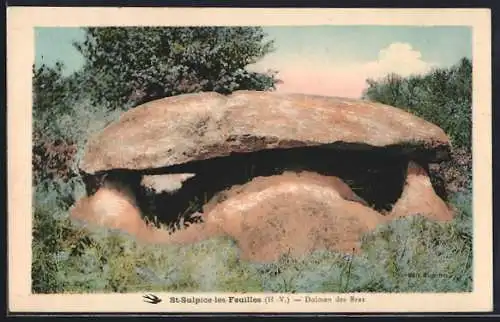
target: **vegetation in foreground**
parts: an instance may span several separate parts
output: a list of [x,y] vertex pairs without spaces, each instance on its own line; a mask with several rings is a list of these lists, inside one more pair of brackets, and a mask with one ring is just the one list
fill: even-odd
[[[212,28],[196,31],[191,28],[176,28],[169,30],[122,28],[88,29],[85,41],[77,45],[87,61],[83,70],[67,77],[62,76],[63,66],[34,68],[34,180],[32,290],[36,293],[69,293],[155,291],[302,292],[445,292],[472,291],[472,195],[470,181],[470,158],[461,163],[454,159],[447,167],[465,178],[453,192],[451,202],[458,210],[453,222],[443,224],[431,222],[419,216],[396,220],[365,236],[362,254],[352,256],[321,250],[299,260],[285,256],[274,264],[253,264],[239,260],[237,245],[229,238],[216,238],[188,246],[143,245],[118,232],[102,229],[93,231],[72,225],[68,217],[68,208],[85,192],[75,167],[87,137],[113,120],[125,110],[141,102],[161,97],[203,90],[215,90],[225,93],[238,89],[271,90],[276,81],[273,74],[258,74],[245,72],[244,67],[272,50],[272,43],[263,41],[264,35],[258,28],[238,29]],[[470,157],[470,109],[471,97],[468,61],[464,60],[454,67],[435,71],[423,77],[403,78],[393,76],[380,80],[369,80],[365,98],[404,108],[437,124],[450,134],[455,145]],[[161,51],[162,46],[173,41],[180,36],[189,46],[176,45],[171,52]],[[124,79],[124,86],[116,86],[114,79]],[[194,63],[191,58],[203,52],[202,58]],[[232,34],[231,41],[224,41],[226,33]],[[238,40],[236,48],[232,48],[233,38]],[[250,56],[245,56],[247,47],[252,49]],[[218,73],[209,73],[213,68],[220,69]],[[157,62],[166,61],[170,64],[162,65]],[[218,75],[211,78],[203,78],[207,75]],[[215,43],[217,50],[209,50]]]
[[429,221],[420,216],[409,217],[392,222],[365,236],[362,253],[354,256],[324,251],[318,251],[302,259],[293,259],[284,255],[279,262],[271,264],[253,264],[239,259],[238,248],[230,238],[215,238],[187,246],[157,245],[146,245],[138,243],[121,233],[104,229],[94,230],[73,226],[68,218],[67,210],[71,196],[67,195],[74,188],[64,183],[65,192],[52,187],[37,189],[35,198],[33,262],[33,291],[43,293],[130,292],[147,290],[156,291],[289,292],[443,292],[472,291],[471,193],[458,193],[453,201],[459,211],[453,222],[441,224]]

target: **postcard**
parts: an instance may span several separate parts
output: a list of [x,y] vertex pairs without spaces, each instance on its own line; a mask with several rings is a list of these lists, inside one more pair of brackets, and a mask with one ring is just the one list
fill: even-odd
[[485,9],[292,9],[194,8],[74,8],[10,7],[7,12],[8,86],[8,239],[9,308],[11,312],[167,314],[188,313],[483,312],[492,310],[492,282],[491,13]]

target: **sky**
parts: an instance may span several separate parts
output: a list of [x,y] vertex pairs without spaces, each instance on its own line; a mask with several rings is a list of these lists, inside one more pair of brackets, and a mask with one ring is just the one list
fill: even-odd
[[[366,85],[366,79],[383,77],[389,73],[397,73],[403,76],[425,73],[435,67],[447,67],[456,63],[463,57],[472,58],[472,30],[468,27],[454,27],[362,26],[281,26],[277,27],[263,27],[269,39],[274,41],[275,50],[249,69],[256,71],[277,70],[283,83],[278,86],[277,91],[359,98]],[[84,60],[71,44],[83,39],[83,31],[79,28],[35,28],[35,63],[52,65],[57,61],[62,61],[66,67],[66,73],[70,73],[80,68]]]

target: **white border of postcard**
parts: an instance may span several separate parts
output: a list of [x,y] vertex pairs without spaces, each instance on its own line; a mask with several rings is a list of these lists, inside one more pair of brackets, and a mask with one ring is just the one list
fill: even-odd
[[[491,93],[491,15],[489,9],[247,9],[229,8],[223,9],[203,8],[87,8],[11,7],[7,10],[8,132],[8,264],[9,310],[17,312],[148,312],[166,313],[171,312],[374,312],[437,312],[492,311],[492,216]],[[295,303],[294,299],[313,294],[244,294],[262,299],[262,303],[243,303],[233,304],[223,303],[175,304],[169,303],[169,297],[182,295],[169,293],[155,293],[165,300],[156,306],[143,302],[143,293],[132,294],[44,295],[31,294],[31,191],[32,187],[31,160],[31,99],[32,66],[34,59],[34,27],[45,27],[177,25],[215,25],[221,25],[385,25],[468,26],[473,29],[473,198],[474,230],[473,293],[417,293],[413,294],[389,293],[358,293],[354,296],[364,298],[365,302],[357,303],[349,301],[351,294],[314,294],[334,298],[340,296],[349,299],[342,303]],[[181,294],[202,300],[217,297],[243,296],[242,294],[214,293]],[[289,301],[265,303],[266,296],[283,296]]]

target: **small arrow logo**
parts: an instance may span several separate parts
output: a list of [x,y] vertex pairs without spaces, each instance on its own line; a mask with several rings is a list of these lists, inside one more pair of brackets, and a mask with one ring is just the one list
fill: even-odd
[[161,299],[155,295],[151,294],[148,294],[143,296],[145,302],[152,304],[157,304],[163,301]]

